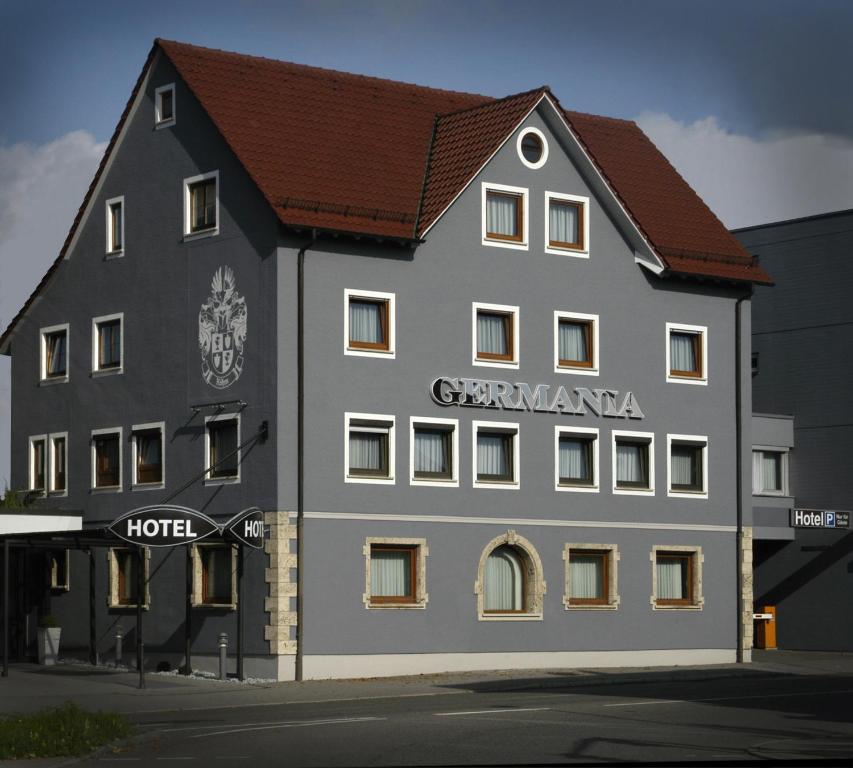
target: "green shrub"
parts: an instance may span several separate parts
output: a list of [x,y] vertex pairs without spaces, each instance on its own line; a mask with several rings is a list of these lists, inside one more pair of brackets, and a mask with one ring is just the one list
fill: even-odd
[[125,716],[116,713],[88,712],[81,709],[75,704],[68,702],[62,706],[28,714],[0,715],[0,759],[17,759],[66,756],[83,756],[112,741],[130,737],[133,733],[133,727]]
[[60,625],[56,618],[52,614],[48,614],[43,616],[39,619],[38,626],[41,628],[56,628],[60,626]]

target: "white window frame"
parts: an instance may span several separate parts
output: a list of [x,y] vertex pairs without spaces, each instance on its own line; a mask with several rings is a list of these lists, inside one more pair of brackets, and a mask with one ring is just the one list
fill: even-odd
[[[39,496],[47,496],[50,481],[49,475],[50,469],[48,435],[46,434],[28,436],[28,491],[33,492],[37,490]],[[35,476],[33,471],[34,463],[35,443],[42,442],[44,446],[44,485],[40,490],[34,487]]]
[[[204,422],[205,426],[204,445],[204,464],[205,476],[203,482],[204,486],[209,486],[239,484],[241,482],[242,466],[241,429],[241,413],[222,413],[206,416]],[[236,421],[237,433],[237,476],[219,477],[210,477],[211,459],[211,443],[209,429],[209,424],[221,421]],[[164,454],[164,480],[165,478],[165,452]]]
[[[455,419],[451,419],[428,417],[419,417],[411,416],[410,420],[409,441],[409,476],[411,485],[437,487],[459,487],[459,422]],[[451,460],[451,477],[446,479],[415,478],[415,431],[417,427],[432,428],[442,428],[451,434],[450,444],[452,453]]]
[[[136,557],[133,546],[118,546],[109,548],[107,552],[108,569],[109,575],[107,595],[108,608],[114,610],[136,610],[138,603],[120,603],[118,597],[118,563],[116,555],[117,551],[129,551],[132,557]],[[144,599],[142,610],[150,610],[150,567],[151,547],[145,547],[143,559]]]
[[[600,466],[599,461],[600,451],[599,428],[594,428],[559,425],[555,425],[554,430],[555,437],[554,450],[554,487],[557,492],[588,493],[600,493]],[[584,485],[569,485],[560,483],[560,461],[559,446],[561,437],[577,437],[592,440],[592,484],[588,486]]]
[[[476,366],[485,367],[511,369],[520,369],[520,339],[519,306],[477,302],[472,302],[472,365]],[[510,315],[512,319],[512,359],[505,361],[482,359],[478,357],[478,314],[479,310]]]
[[[709,495],[708,460],[708,436],[701,435],[667,434],[667,496],[675,498],[708,499]],[[673,444],[687,445],[701,448],[702,474],[702,489],[697,491],[676,491],[672,489],[671,464]]]
[[[111,258],[118,258],[125,255],[126,243],[125,216],[125,203],[124,196],[118,196],[105,200],[106,246],[106,257]],[[111,208],[115,205],[119,205],[121,226],[122,244],[120,248],[116,248],[113,240],[112,213]]]
[[[620,597],[618,593],[618,564],[620,557],[618,545],[614,544],[582,543],[571,542],[564,545],[563,554],[563,559],[565,563],[565,587],[563,602],[565,609],[571,611],[581,611],[590,610],[594,611],[609,610],[617,610],[620,604]],[[608,559],[608,565],[607,602],[599,604],[571,604],[571,561],[570,553],[584,550],[596,553],[605,552]]]
[[[527,251],[529,247],[529,222],[530,218],[529,201],[529,190],[525,187],[519,187],[487,182],[482,182],[481,187],[482,192],[481,213],[481,237],[482,245],[490,247],[496,247]],[[522,236],[522,241],[513,241],[491,238],[487,237],[487,195],[489,191],[519,195],[523,207]]]
[[[477,488],[485,488],[507,490],[518,490],[520,486],[520,450],[519,423],[514,422],[472,420],[472,487]],[[502,433],[512,435],[512,463],[513,479],[509,481],[478,481],[478,445],[477,438],[480,431],[487,433]]]
[[[238,561],[237,547],[227,542],[222,543],[216,542],[201,542],[191,545],[192,583],[191,604],[193,608],[202,609],[219,609],[236,610],[238,599],[237,577]],[[200,551],[205,548],[212,548],[214,547],[222,548],[230,547],[231,561],[231,600],[226,603],[220,603],[204,602],[203,597],[203,563]]]
[[790,451],[786,448],[756,445],[752,447],[752,454],[757,452],[779,454],[780,458],[781,489],[777,491],[775,490],[763,490],[756,485],[756,481],[753,468],[752,490],[752,496],[781,497],[790,496],[789,479],[789,455]]
[[[92,375],[97,376],[124,374],[125,343],[124,332],[124,312],[92,318]],[[119,320],[120,340],[120,359],[118,368],[100,368],[99,351],[99,325],[116,320]]]
[[[207,237],[217,236],[220,231],[220,186],[219,169],[183,179],[184,217],[184,224],[183,237],[184,241],[190,241]],[[213,228],[196,232],[191,231],[192,218],[191,197],[190,189],[192,185],[211,179],[215,179],[216,194],[215,199],[215,211],[216,223]]]
[[[693,385],[708,386],[709,368],[707,341],[709,327],[705,326],[666,322],[666,341],[665,348],[666,358],[665,362],[666,366],[665,371],[667,382]],[[680,376],[672,376],[671,371],[670,339],[672,331],[697,334],[701,336],[702,375],[698,377]]]
[[[165,421],[137,424],[131,427],[132,474],[131,481],[131,490],[136,491],[161,489],[165,487],[166,477],[165,428]],[[159,430],[161,446],[161,478],[160,482],[142,483],[138,481],[137,468],[137,438],[139,432]]]
[[[69,380],[71,357],[70,356],[70,323],[64,323],[51,326],[45,327],[39,329],[39,337],[40,349],[39,353],[40,365],[40,385],[50,385],[60,383],[67,383]],[[66,338],[66,371],[64,376],[47,377],[47,348],[46,337],[64,330]]]
[[[653,545],[650,556],[652,571],[652,593],[650,599],[650,603],[653,610],[670,611],[698,611],[704,608],[703,582],[702,571],[703,571],[704,557],[701,546],[667,545]],[[692,577],[693,583],[693,602],[685,605],[660,605],[657,601],[657,556],[659,552],[664,553],[670,552],[677,553],[691,554],[693,571]]]
[[[345,412],[344,455],[344,466],[345,474],[344,479],[346,483],[395,485],[395,466],[396,462],[395,429],[396,419],[394,415],[369,413]],[[378,431],[387,432],[388,438],[388,477],[350,475],[350,461],[349,450],[350,432],[353,427],[357,431]]]
[[[395,359],[396,339],[396,327],[395,308],[396,298],[395,293],[367,290],[345,289],[344,316],[344,355],[390,359]],[[384,350],[359,348],[350,346],[350,331],[349,327],[350,305],[351,299],[361,299],[381,301],[387,302],[387,321],[388,349]]]
[[[544,249],[546,253],[585,259],[590,259],[590,238],[589,217],[590,197],[584,196],[547,191],[545,191],[545,230]],[[582,219],[581,223],[583,234],[583,248],[565,248],[550,245],[550,206],[552,201],[575,203],[582,206]]]
[[[99,494],[102,493],[119,493],[123,491],[123,474],[124,470],[123,457],[123,428],[119,426],[106,428],[92,429],[90,437],[91,474],[90,481],[90,492]],[[118,435],[119,457],[119,484],[116,486],[97,486],[97,460],[96,453],[95,438],[100,436],[114,434]]]
[[[68,431],[48,434],[48,460],[48,475],[46,486],[50,495],[57,497],[67,497],[69,485],[69,445]],[[56,462],[54,443],[56,438],[63,438],[65,441],[65,465],[64,469],[65,479],[65,490],[55,490],[54,485]]]
[[[653,432],[627,431],[613,431],[611,441],[612,463],[611,467],[612,475],[612,493],[620,495],[653,496],[655,492],[655,458],[654,443],[655,437]],[[648,470],[649,488],[617,488],[617,453],[616,449],[617,441],[624,437],[627,441],[642,442],[647,443],[648,459]]]
[[[564,374],[591,376],[599,376],[600,370],[599,364],[600,358],[600,350],[599,315],[555,310],[554,315],[553,338],[554,372]],[[592,344],[593,350],[592,365],[588,368],[584,367],[560,365],[559,346],[559,326],[561,320],[578,321],[592,323]]]
[[[429,597],[426,588],[426,559],[429,555],[429,550],[426,538],[374,537],[366,537],[363,552],[365,559],[365,589],[361,600],[367,610],[421,610],[426,609]],[[371,549],[373,545],[387,545],[413,548],[415,551],[416,565],[415,602],[386,602],[380,603],[372,602],[371,587],[372,580],[371,567]]]
[[[155,114],[155,129],[160,129],[172,126],[176,123],[176,109],[175,86],[174,82],[155,88],[154,96]],[[161,119],[162,103],[162,94],[168,91],[172,91],[172,117],[165,119]]]
[[[516,148],[519,158],[525,167],[536,170],[544,166],[548,159],[549,153],[549,145],[544,133],[534,126],[528,126],[520,129],[516,142]],[[532,163],[525,158],[522,149],[522,143],[527,134],[533,133],[542,143],[542,155],[538,161]]]

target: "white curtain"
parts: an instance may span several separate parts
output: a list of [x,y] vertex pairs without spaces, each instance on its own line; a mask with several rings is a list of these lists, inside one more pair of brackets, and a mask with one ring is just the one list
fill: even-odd
[[574,205],[569,205],[552,202],[550,206],[549,217],[550,230],[549,239],[554,242],[575,244],[579,242],[578,231],[578,207]]
[[139,463],[147,466],[158,465],[161,463],[161,441],[159,433],[154,434],[142,434],[138,436],[138,455]]
[[489,194],[487,198],[487,233],[518,237],[517,224],[517,207],[520,203],[518,196]]
[[449,472],[448,459],[445,450],[446,442],[446,433],[435,430],[416,430],[414,452],[415,472],[432,473],[445,473]]
[[587,342],[586,326],[583,324],[565,321],[561,321],[559,325],[559,360],[589,362],[589,353]]
[[767,491],[781,491],[780,462],[779,454],[771,452],[762,452],[761,472],[762,482],[762,490]]
[[488,611],[509,611],[522,609],[521,583],[521,563],[517,554],[509,546],[500,546],[490,554],[485,564],[483,589],[484,609]]
[[604,594],[602,559],[598,556],[592,555],[578,555],[572,552],[570,561],[571,597],[586,599],[601,598]]
[[349,306],[349,332],[351,341],[381,344],[383,342],[381,320],[381,307],[379,303],[351,300]]
[[616,445],[617,471],[617,482],[642,483],[646,481],[645,462],[646,445],[631,443],[622,443]]
[[477,476],[493,476],[510,477],[509,458],[507,451],[508,438],[500,434],[486,434],[477,435]]
[[507,318],[502,315],[478,313],[477,320],[478,344],[478,353],[482,353],[498,355],[508,355]]
[[64,332],[54,334],[48,337],[47,341],[48,349],[47,371],[48,375],[60,375],[65,373],[66,369],[66,336]]
[[559,449],[559,475],[561,480],[589,480],[591,476],[589,464],[588,445],[586,441],[574,438],[560,438]]
[[692,334],[688,334],[672,332],[670,335],[670,369],[676,371],[685,371],[692,372],[698,370],[694,344],[695,338]]
[[371,595],[375,597],[388,596],[409,596],[411,591],[410,553],[395,551],[372,550],[371,555]]
[[349,443],[349,463],[351,469],[370,470],[378,472],[382,470],[382,444],[385,436],[381,433],[359,432],[350,430]]
[[752,457],[753,459],[753,475],[752,490],[753,494],[759,494],[763,491],[762,468],[762,463],[763,453],[760,451],[753,451]]
[[657,563],[657,597],[660,599],[683,599],[688,596],[684,595],[683,583],[683,569],[685,565],[685,561],[678,559],[659,559]]
[[688,486],[697,484],[698,477],[697,456],[697,451],[690,447],[673,445],[671,449],[671,481],[672,485]]
[[120,326],[116,323],[110,323],[99,326],[100,336],[100,354],[99,367],[105,367],[111,365],[118,365],[120,362]]

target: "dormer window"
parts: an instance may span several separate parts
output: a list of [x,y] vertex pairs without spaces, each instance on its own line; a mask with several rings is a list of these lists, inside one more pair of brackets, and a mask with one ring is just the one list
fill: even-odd
[[175,87],[173,83],[168,85],[160,87],[155,90],[155,127],[160,128],[175,124]]

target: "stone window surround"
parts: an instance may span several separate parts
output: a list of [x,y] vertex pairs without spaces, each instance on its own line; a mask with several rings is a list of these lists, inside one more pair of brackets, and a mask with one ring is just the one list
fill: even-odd
[[[135,547],[112,547],[107,550],[107,557],[109,578],[107,596],[108,609],[131,610],[136,610],[136,604],[124,604],[119,602],[118,595],[118,564],[116,556],[116,551],[129,551],[135,558]],[[144,572],[145,594],[144,602],[142,606],[143,610],[149,610],[151,601],[150,594],[150,565],[151,551],[150,547],[144,547]]]
[[[363,552],[365,559],[365,589],[362,599],[366,609],[375,610],[390,610],[425,609],[429,598],[426,588],[426,559],[429,555],[429,551],[426,538],[388,537],[366,537]],[[416,570],[415,603],[371,603],[371,547],[375,544],[396,545],[412,547],[416,548]]]
[[[678,610],[696,611],[704,608],[703,579],[702,575],[704,559],[701,546],[671,545],[653,545],[650,555],[652,574],[652,590],[650,601],[653,610],[661,610],[665,611]],[[670,552],[692,554],[693,582],[693,603],[688,605],[658,605],[657,600],[657,556],[659,552],[665,553]]]
[[[479,621],[539,621],[543,619],[544,596],[547,590],[541,559],[536,549],[529,540],[517,534],[515,530],[509,528],[506,533],[493,538],[482,551],[479,561],[476,580],[474,586],[474,592],[477,598],[477,612]],[[506,545],[519,549],[523,555],[526,572],[524,604],[528,609],[523,613],[485,613],[483,589],[485,565],[490,554],[497,548]]]
[[[565,544],[562,557],[565,562],[565,591],[563,601],[566,610],[617,610],[620,604],[620,597],[618,593],[618,564],[620,557],[618,546],[614,544],[582,543],[571,542]],[[608,560],[608,577],[607,592],[608,600],[606,604],[570,604],[571,585],[570,551],[586,550],[599,553],[606,552]]]
[[[202,542],[191,545],[192,571],[192,585],[191,604],[193,608],[206,609],[220,609],[237,610],[237,579],[238,557],[236,546],[211,542]],[[230,546],[231,552],[231,601],[227,603],[209,603],[203,601],[203,584],[202,561],[200,553],[201,548],[223,547]]]

